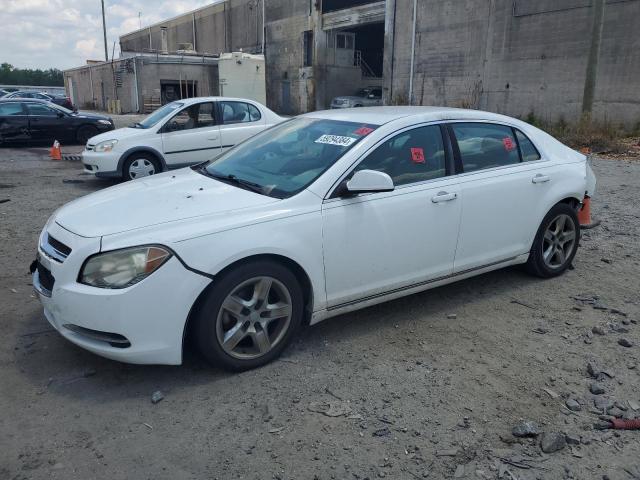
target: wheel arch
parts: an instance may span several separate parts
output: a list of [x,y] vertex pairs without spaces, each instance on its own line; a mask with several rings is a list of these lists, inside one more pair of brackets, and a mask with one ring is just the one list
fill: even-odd
[[117,171],[119,175],[123,175],[123,168],[124,164],[133,154],[140,153],[145,153],[149,154],[153,156],[160,162],[160,166],[163,172],[168,170],[166,163],[162,154],[155,149],[151,147],[143,146],[137,146],[129,149],[124,152],[120,157],[117,167]]
[[269,253],[251,255],[235,261],[226,266],[212,277],[211,281],[201,292],[192,306],[190,310],[184,325],[182,345],[183,357],[186,345],[187,345],[193,324],[193,318],[198,311],[208,294],[217,285],[217,278],[229,271],[242,265],[253,262],[266,260],[281,264],[287,268],[294,274],[300,285],[303,292],[304,312],[303,323],[308,325],[311,319],[313,309],[314,295],[313,289],[310,277],[303,267],[296,261],[284,255]]
[[75,139],[78,140],[79,134],[80,131],[84,128],[89,128],[93,130],[94,130],[95,134],[94,136],[101,134],[99,129],[95,124],[91,123],[85,121],[85,122],[78,124],[75,129]]
[[547,215],[556,205],[563,204],[567,204],[572,208],[577,211],[580,207],[582,203],[582,199],[579,199],[577,195],[563,197],[554,203],[543,213],[542,217],[538,219],[537,226],[534,232],[533,238],[531,240],[529,248],[530,252],[533,248],[533,244],[535,240],[538,230],[544,219]]

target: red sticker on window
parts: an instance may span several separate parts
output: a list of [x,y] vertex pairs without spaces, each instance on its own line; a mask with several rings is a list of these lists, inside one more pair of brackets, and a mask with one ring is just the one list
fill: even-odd
[[508,137],[504,137],[506,138],[503,138],[503,142],[505,150],[509,152],[515,149],[516,148],[512,138]]
[[412,160],[414,163],[418,163],[422,164],[426,163],[424,152],[423,148],[411,148],[411,154]]
[[373,132],[374,129],[367,127],[361,127],[355,131],[354,134],[359,135],[365,136],[372,132]]

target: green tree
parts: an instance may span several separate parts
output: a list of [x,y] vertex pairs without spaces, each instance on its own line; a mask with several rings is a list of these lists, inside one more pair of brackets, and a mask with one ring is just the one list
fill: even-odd
[[0,64],[0,84],[9,85],[23,85],[46,86],[64,86],[63,74],[61,70],[55,69],[48,69],[44,70],[38,69],[23,69],[17,68],[7,62]]

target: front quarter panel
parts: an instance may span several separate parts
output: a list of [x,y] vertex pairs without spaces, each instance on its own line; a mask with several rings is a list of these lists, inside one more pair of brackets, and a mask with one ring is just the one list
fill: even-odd
[[321,200],[310,191],[304,191],[291,198],[271,203],[259,209],[249,209],[228,214],[201,217],[103,237],[102,251],[144,244],[163,244],[172,249],[189,268],[210,276],[214,276],[233,263],[255,255],[278,255],[293,261],[303,269],[309,278],[313,291],[314,311],[324,308],[326,303],[322,246]]

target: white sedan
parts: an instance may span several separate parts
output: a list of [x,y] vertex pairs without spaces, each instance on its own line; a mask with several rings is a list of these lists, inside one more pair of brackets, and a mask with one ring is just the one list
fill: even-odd
[[507,266],[521,263],[540,278],[560,275],[569,267],[577,250],[581,232],[576,213],[586,195],[592,195],[596,182],[586,157],[529,124],[508,117],[479,111],[422,107],[377,107],[319,112],[296,117],[250,139],[211,162],[126,183],[78,199],[54,212],[41,234],[32,278],[49,322],[68,340],[102,356],[132,363],[181,364],[185,337],[190,333],[207,359],[230,370],[254,368],[279,356],[299,326]]
[[240,142],[280,122],[285,120],[260,103],[246,99],[222,97],[198,97],[173,102],[163,106],[141,121],[130,126],[95,136],[88,141],[82,155],[82,161],[86,171],[100,177],[114,177],[126,180],[138,178],[211,160]]

